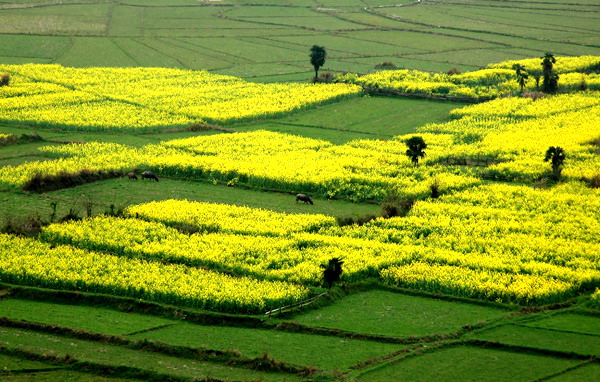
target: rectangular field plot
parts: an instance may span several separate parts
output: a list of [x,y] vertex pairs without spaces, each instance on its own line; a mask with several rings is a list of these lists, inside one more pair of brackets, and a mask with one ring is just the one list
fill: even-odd
[[234,56],[237,63],[252,62],[296,61],[300,62],[304,62],[307,55],[307,49],[301,51],[297,50],[282,48],[269,45],[267,41],[256,39],[251,41],[234,38],[192,38],[184,40],[191,44],[208,49],[216,53],[224,54],[230,56]]
[[173,68],[184,68],[184,65],[174,58],[148,46],[144,38],[113,38],[112,40],[114,44],[124,52],[140,66],[166,67]]
[[[266,75],[260,75],[260,76],[245,78],[248,80],[254,82],[266,83],[283,82],[308,82],[314,75],[314,71],[304,71],[300,72],[294,72],[286,74]],[[298,67],[294,67],[294,70],[298,70]]]
[[360,333],[398,337],[420,336],[459,331],[464,325],[473,324],[483,321],[496,319],[505,315],[509,312],[502,309],[441,300],[423,297],[410,296],[392,292],[375,290],[347,296],[339,302],[321,309],[296,316],[292,320],[306,325],[331,328]]
[[331,58],[336,58],[352,56],[377,55],[392,55],[404,53],[415,53],[415,49],[404,49],[400,46],[388,43],[381,43],[376,40],[367,41],[366,39],[355,39],[354,36],[360,36],[362,32],[356,34],[343,36],[320,35],[314,36],[290,36],[272,37],[275,40],[298,45],[308,47],[318,42],[318,45],[322,45],[326,47],[328,54]]
[[526,327],[514,325],[506,325],[472,335],[475,339],[497,342],[504,344],[550,350],[585,355],[591,355],[600,356],[600,337],[591,335],[580,334],[535,328]]
[[324,15],[325,16],[309,17],[257,17],[239,18],[236,20],[244,20],[255,25],[280,25],[291,26],[306,29],[311,29],[319,31],[325,31],[346,30],[351,29],[355,30],[360,29],[366,29],[370,27],[355,23],[333,17]]
[[[436,52],[451,51],[461,49],[469,49],[495,47],[497,44],[469,39],[458,36],[454,37],[430,33],[426,33],[399,31],[366,31],[354,32],[343,33],[343,35],[350,38],[355,38],[358,40],[381,41],[380,42],[427,52]],[[356,44],[357,48],[362,44]]]
[[449,70],[450,66],[455,67],[462,72],[470,71],[479,69],[481,67],[468,64],[453,64],[451,65],[445,62],[437,62],[419,58],[409,58],[405,56],[383,56],[381,57],[360,57],[345,59],[347,61],[361,63],[367,63],[372,65],[370,72],[375,72],[381,70],[375,68],[375,65],[385,62],[390,62],[397,66],[400,69],[416,69],[426,71],[441,72],[445,72]]
[[339,103],[323,106],[319,109],[301,113],[288,117],[280,119],[281,123],[309,126],[322,127],[353,132],[373,134],[383,137],[390,137],[415,132],[416,128],[427,123],[442,122],[448,118],[450,110],[461,105],[454,103],[402,98],[362,97]]
[[5,378],[2,374],[3,372],[7,372],[25,370],[48,369],[56,367],[46,363],[25,359],[15,357],[6,355],[0,354],[0,377]]
[[0,301],[0,317],[61,326],[84,330],[103,334],[122,335],[159,326],[178,323],[177,321],[146,315],[120,312],[106,309],[74,305],[67,305],[7,298]]
[[11,374],[2,376],[2,380],[5,382],[29,382],[33,381],[38,382],[55,382],[59,381],[64,382],[130,382],[136,380],[122,378],[104,377],[98,375],[92,374],[81,373],[73,371],[59,370],[54,371],[39,371],[28,373]]
[[359,381],[436,381],[513,381],[517,382],[537,380],[557,373],[576,365],[581,361],[529,354],[503,351],[465,346],[439,350],[434,352],[416,356],[374,369],[365,373],[358,378]]
[[75,37],[73,46],[55,62],[67,66],[79,67],[100,66],[107,66],[126,67],[137,66],[137,63],[117,46],[111,39],[103,37]]
[[[291,124],[275,123],[270,123],[246,125],[235,126],[236,131],[244,132],[251,131],[266,130],[283,133],[298,135],[309,138],[326,140],[335,144],[344,144],[355,139],[373,139],[374,135],[369,133],[365,133],[320,127],[302,126]],[[377,212],[376,208],[373,208],[373,212]]]
[[206,50],[179,42],[173,39],[145,39],[143,42],[144,45],[161,53],[166,56],[175,60],[189,69],[202,70],[212,69],[231,66],[233,64],[225,59],[224,55],[220,55]]
[[96,35],[104,33],[108,22],[108,16],[109,4],[98,4],[94,5],[86,4],[84,6],[74,5],[65,5],[54,7],[37,7],[22,9],[3,10],[0,14],[0,33],[16,33],[50,35],[68,34],[85,35]]
[[330,17],[327,14],[321,13],[306,7],[292,7],[270,6],[240,6],[226,13],[227,17],[240,18],[268,18],[273,17],[296,18]]
[[600,336],[600,317],[568,313],[564,314],[559,314],[538,320],[527,322],[526,326],[573,332],[598,336]]
[[592,381],[596,381],[600,379],[600,364],[596,363],[591,363],[589,364],[549,379],[549,381],[554,382],[571,382]]
[[288,76],[292,76],[290,80],[298,80],[308,82],[311,77],[310,73],[314,72],[305,73],[298,73],[299,71],[298,66],[292,66],[286,63],[248,63],[250,64],[238,65],[228,68],[211,71],[213,73],[238,76],[247,79],[245,80],[256,82],[254,78],[267,75],[277,78],[281,78],[275,82],[285,82],[289,81]]
[[512,59],[518,59],[524,57],[521,55],[516,55],[510,51],[506,51],[502,48],[492,48],[488,49],[470,49],[458,50],[450,52],[445,52],[424,54],[406,55],[407,58],[444,63],[447,67],[452,64],[465,65],[474,65],[482,67],[491,62],[499,62]]
[[69,48],[70,44],[69,38],[65,37],[43,36],[11,35],[0,35],[0,60],[4,64],[8,64],[12,62],[6,60],[1,56],[18,57],[24,58],[21,62],[41,62],[44,60],[56,58]]
[[63,357],[68,354],[76,360],[96,363],[113,366],[126,366],[158,373],[190,378],[213,378],[229,380],[295,381],[300,379],[292,375],[285,375],[255,371],[248,369],[237,368],[215,363],[177,358],[156,353],[132,350],[117,346],[56,336],[47,334],[0,327],[0,344],[9,349],[19,349],[25,351],[48,356]]
[[144,14],[144,8],[138,7],[122,6],[118,5],[113,8],[108,27],[108,36],[125,36],[129,37],[142,36],[142,25]]
[[279,361],[301,366],[315,366],[321,369],[329,370],[336,369],[346,369],[370,358],[379,357],[401,350],[403,345],[390,344],[317,335],[313,335],[256,329],[213,326],[203,326],[187,324],[180,324],[158,330],[135,335],[131,338],[158,341],[172,345],[177,345],[196,348],[205,348],[215,350],[238,350],[245,356],[251,358],[257,357],[266,352],[271,357]]

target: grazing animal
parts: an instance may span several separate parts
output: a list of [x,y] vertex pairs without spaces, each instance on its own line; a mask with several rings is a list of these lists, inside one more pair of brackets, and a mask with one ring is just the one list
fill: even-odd
[[302,201],[306,204],[310,203],[312,205],[314,204],[312,200],[308,195],[304,194],[297,194],[296,197],[296,202],[301,201]]
[[131,180],[138,180],[138,179],[137,175],[133,172],[129,172],[131,173],[128,173],[128,179]]
[[141,175],[142,179],[153,179],[157,181],[158,182],[159,180],[157,176],[153,172],[149,171],[144,171]]

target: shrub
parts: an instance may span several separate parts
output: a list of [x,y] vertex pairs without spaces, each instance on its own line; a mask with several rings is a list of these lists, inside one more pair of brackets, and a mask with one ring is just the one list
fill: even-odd
[[591,188],[600,188],[600,173],[599,173],[594,176],[588,181],[588,186]]
[[545,93],[538,91],[526,91],[522,93],[521,92],[521,97],[526,98],[530,98],[535,101],[545,96]]
[[582,77],[580,83],[578,87],[579,90],[584,91],[588,89],[588,85],[585,76],[582,75]]
[[315,82],[320,83],[329,83],[333,82],[334,76],[331,72],[327,72],[320,74],[319,77],[318,77]]
[[391,62],[381,62],[383,63],[376,64],[375,67],[377,69],[391,70],[399,68],[393,63]]
[[384,218],[389,218],[397,216],[404,217],[409,213],[413,206],[416,201],[414,198],[405,198],[397,200],[388,200],[381,204],[381,216]]
[[41,230],[41,228],[45,225],[39,217],[31,217],[24,219],[18,219],[16,221],[13,217],[7,216],[0,230],[3,234],[4,233],[22,236],[34,236],[38,234]]
[[434,177],[433,181],[430,186],[431,194],[431,198],[434,199],[435,199],[439,198],[440,194],[440,183],[438,179]]
[[85,169],[75,173],[61,172],[57,174],[50,174],[52,175],[38,173],[31,177],[23,186],[23,190],[28,191],[39,192],[39,193],[77,186],[100,180],[121,177],[123,176],[123,172],[118,170],[96,171]]
[[3,73],[5,74],[0,75],[0,87],[4,86],[8,86],[10,83],[10,79],[11,79],[9,74],[7,73]]

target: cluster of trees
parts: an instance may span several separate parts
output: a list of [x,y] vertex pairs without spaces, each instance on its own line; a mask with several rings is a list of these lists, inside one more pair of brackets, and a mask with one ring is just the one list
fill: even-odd
[[[556,146],[550,146],[546,152],[544,160],[546,162],[550,162],[552,169],[552,176],[553,180],[558,181],[562,171],[562,167],[566,158],[566,154],[563,148]],[[425,157],[425,150],[427,145],[422,137],[418,136],[413,136],[405,141],[407,147],[406,154],[414,165],[418,165],[419,159]]]
[[[548,93],[555,93],[558,89],[558,83],[559,75],[554,70],[554,64],[556,63],[556,59],[553,54],[547,52],[543,58],[542,56],[541,68],[542,66],[541,75],[543,80],[542,83],[542,91]],[[517,81],[521,89],[523,93],[527,80],[529,79],[529,74],[526,70],[525,67],[520,64],[516,64],[512,67],[515,71]],[[540,73],[535,71],[534,76],[536,80],[536,87],[539,88]]]

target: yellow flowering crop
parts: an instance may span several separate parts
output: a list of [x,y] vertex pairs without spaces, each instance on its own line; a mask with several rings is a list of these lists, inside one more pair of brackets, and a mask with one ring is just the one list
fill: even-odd
[[200,231],[246,234],[277,235],[284,235],[292,232],[313,231],[325,226],[331,226],[336,224],[335,218],[323,215],[301,214],[286,214],[261,209],[230,205],[188,201],[187,200],[167,200],[128,207],[125,211],[125,215],[150,220],[154,220],[173,225],[184,224],[191,226]]
[[382,272],[382,278],[392,284],[426,290],[446,293],[468,297],[509,302],[533,303],[558,301],[573,294],[573,285],[551,278],[529,275],[518,275],[487,271],[476,271],[460,267],[441,265],[433,265],[418,262],[406,266],[398,267],[392,267]]
[[57,65],[0,65],[0,70],[8,72],[15,80],[13,85],[0,89],[0,120],[16,123],[25,123],[45,127],[56,127],[79,130],[155,130],[170,127],[182,127],[205,121],[221,123],[271,117],[336,99],[359,94],[360,88],[354,85],[338,84],[264,84],[247,82],[239,78],[213,74],[203,71],[156,68],[68,68]]
[[86,251],[63,245],[53,246],[30,239],[20,238],[0,233],[0,276],[3,281],[12,283],[63,289],[99,292],[138,298],[204,309],[248,313],[256,313],[306,298],[308,291],[302,287],[282,282],[259,281],[249,278],[237,278],[211,271],[178,265],[123,258],[110,255]]

